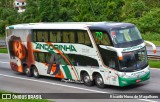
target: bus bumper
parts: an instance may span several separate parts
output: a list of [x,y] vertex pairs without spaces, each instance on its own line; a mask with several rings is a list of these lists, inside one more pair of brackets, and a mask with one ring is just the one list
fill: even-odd
[[126,78],[118,77],[119,79],[119,86],[122,87],[135,84],[149,79],[150,77],[150,72],[149,72],[144,75],[138,78]]

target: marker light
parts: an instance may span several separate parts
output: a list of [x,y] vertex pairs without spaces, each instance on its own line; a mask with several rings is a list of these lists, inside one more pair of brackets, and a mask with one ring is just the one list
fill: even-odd
[[152,51],[155,53],[158,51],[155,49]]
[[119,56],[119,60],[123,60],[123,56]]

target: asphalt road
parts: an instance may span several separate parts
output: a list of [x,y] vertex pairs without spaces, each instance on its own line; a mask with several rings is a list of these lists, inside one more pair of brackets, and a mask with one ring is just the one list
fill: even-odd
[[[17,93],[106,93],[108,94],[119,93],[159,93],[160,95],[160,70],[158,69],[151,69],[151,79],[147,81],[134,85],[125,87],[107,86],[103,89],[100,89],[95,86],[91,87],[88,87],[82,84],[83,83],[64,82],[60,80],[52,78],[46,77],[41,77],[40,79],[36,79],[32,77],[29,78],[22,74],[21,74],[14,72],[10,69],[8,55],[0,54],[0,90],[4,90]],[[158,99],[82,99],[54,99],[50,101],[64,102],[62,101],[69,102],[94,102],[111,102],[109,101],[116,102],[160,102],[160,100]]]

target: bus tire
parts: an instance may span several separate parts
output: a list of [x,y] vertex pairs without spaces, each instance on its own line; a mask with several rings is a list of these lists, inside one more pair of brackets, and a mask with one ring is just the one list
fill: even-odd
[[26,75],[26,76],[31,77],[32,75],[30,68],[27,66],[24,67],[24,71]]
[[102,76],[99,74],[98,73],[95,77],[95,82],[96,86],[100,88],[104,88],[105,86]]
[[33,69],[33,75],[35,78],[39,78],[40,77],[38,69],[34,66]]
[[82,76],[82,80],[86,86],[92,86],[93,85],[93,81],[91,80],[89,75],[87,75],[89,74],[85,72],[83,73],[82,74],[81,78]]

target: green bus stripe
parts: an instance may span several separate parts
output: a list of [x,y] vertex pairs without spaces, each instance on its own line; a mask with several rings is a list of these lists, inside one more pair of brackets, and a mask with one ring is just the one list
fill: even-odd
[[72,77],[69,69],[67,66],[67,65],[63,66],[62,66],[65,72],[67,79],[71,79],[72,81]]
[[78,73],[77,69],[75,67],[72,62],[63,51],[62,51],[64,55],[69,61],[76,72],[76,73],[78,77],[78,79],[80,79]]

